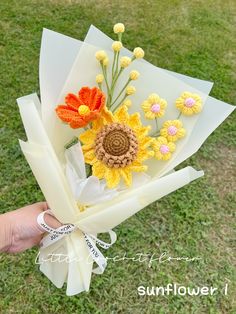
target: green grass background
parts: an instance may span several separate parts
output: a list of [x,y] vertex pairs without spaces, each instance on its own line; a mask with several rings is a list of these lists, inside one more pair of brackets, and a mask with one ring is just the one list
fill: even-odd
[[[37,248],[18,255],[0,255],[0,313],[213,313],[236,313],[235,300],[235,243],[233,243],[235,218],[235,181],[234,164],[236,148],[235,143],[235,114],[232,114],[207,140],[198,152],[179,167],[190,165],[205,171],[205,176],[144,209],[136,215],[116,228],[118,242],[106,253],[109,257],[126,254],[131,257],[140,252],[161,254],[166,251],[172,256],[201,256],[201,261],[190,263],[177,261],[161,264],[155,262],[150,269],[147,264],[128,261],[120,262],[110,262],[104,274],[93,276],[89,293],[83,293],[74,297],[65,297],[65,289],[58,290],[39,272],[34,260],[37,253]],[[216,82],[210,95],[233,104],[236,100],[236,0],[186,0],[74,1],[0,0],[0,110],[1,175],[0,179],[1,191],[0,212],[5,212],[44,199],[18,145],[18,138],[25,138],[23,127],[15,100],[16,98],[39,90],[38,77],[38,66],[41,35],[43,26],[79,39],[83,39],[90,25],[93,24],[112,37],[112,25],[117,22],[122,22],[126,25],[127,31],[124,37],[124,43],[130,50],[138,45],[145,49],[146,59],[158,66],[199,78]],[[182,296],[138,297],[137,292],[138,285],[165,285],[173,282],[187,286],[211,285],[220,289],[228,282],[229,292],[227,297],[219,293],[213,296],[196,297]]]

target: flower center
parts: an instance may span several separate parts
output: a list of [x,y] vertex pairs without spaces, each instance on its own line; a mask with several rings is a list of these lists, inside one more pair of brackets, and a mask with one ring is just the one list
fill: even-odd
[[167,154],[169,151],[169,147],[166,145],[161,145],[160,150],[161,153],[163,154]]
[[168,134],[172,136],[176,134],[178,129],[176,129],[178,128],[174,126],[170,126],[168,129]]
[[95,154],[97,158],[105,163],[108,167],[113,168],[121,168],[125,167],[130,164],[136,159],[138,148],[138,143],[137,138],[133,130],[127,126],[119,123],[113,123],[108,125],[104,126],[98,134],[95,140]]
[[154,113],[158,113],[159,112],[161,108],[159,104],[155,103],[151,106],[151,111]]
[[86,105],[81,105],[78,109],[79,114],[82,115],[88,115],[86,114],[90,113],[90,110],[88,106]]
[[195,99],[194,99],[191,97],[190,97],[186,99],[185,102],[185,106],[190,108],[194,106],[196,102]]

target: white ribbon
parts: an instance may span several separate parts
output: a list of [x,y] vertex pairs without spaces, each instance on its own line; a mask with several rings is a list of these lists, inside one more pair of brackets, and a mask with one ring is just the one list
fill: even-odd
[[[111,243],[107,243],[99,239],[95,236],[91,234],[86,233],[81,230],[83,234],[84,238],[86,244],[91,257],[95,261],[98,266],[97,268],[93,269],[93,272],[97,274],[102,274],[107,266],[107,260],[101,252],[96,245],[97,244],[104,249],[109,249],[116,241],[117,237],[115,232],[111,230],[108,231],[109,235],[110,235]],[[50,209],[40,213],[37,218],[37,222],[40,227],[49,233],[41,240],[40,245],[41,248],[45,248],[51,245],[59,240],[75,231],[78,227],[73,224],[65,224],[60,227],[56,229],[49,227],[46,222],[44,218],[45,214],[50,214],[48,215],[54,216]]]

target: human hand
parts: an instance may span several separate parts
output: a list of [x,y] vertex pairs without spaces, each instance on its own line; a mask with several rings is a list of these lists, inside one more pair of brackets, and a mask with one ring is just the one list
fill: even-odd
[[[30,205],[26,206],[11,212],[6,213],[0,216],[0,251],[11,253],[15,253],[22,252],[34,246],[39,244],[43,236],[44,230],[38,225],[37,220],[37,216],[43,211],[48,209],[47,202],[40,202]],[[46,214],[45,219],[46,223],[53,228],[57,228],[61,226],[60,222],[54,217]]]

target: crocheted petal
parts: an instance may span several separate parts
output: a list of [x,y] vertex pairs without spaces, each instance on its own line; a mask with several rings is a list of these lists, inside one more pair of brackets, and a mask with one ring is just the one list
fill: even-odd
[[94,131],[90,129],[82,133],[79,137],[80,141],[84,144],[85,144],[89,145],[94,143],[96,137],[96,133],[94,132],[92,132]]
[[88,122],[84,121],[78,114],[78,116],[74,116],[71,122],[70,123],[71,128],[75,129],[78,128],[84,127],[87,123]]
[[80,89],[79,94],[79,98],[83,104],[89,106],[90,95],[91,89],[88,87],[84,87]]
[[63,105],[59,105],[55,110],[59,118],[63,121],[68,123],[69,122],[77,115],[78,115],[78,113],[70,109],[68,109],[68,107]]
[[98,113],[100,112],[94,111],[93,111],[88,114],[84,116],[83,117],[83,121],[84,119],[87,123],[88,122],[92,121],[98,118],[100,114]]
[[88,104],[87,104],[90,108],[90,110],[101,110],[105,103],[105,95],[96,87],[95,87],[91,89],[90,92],[88,100]]
[[105,103],[105,94],[101,92],[97,89],[97,91],[92,104],[91,105],[91,110],[97,110],[99,111],[104,107]]
[[145,149],[150,146],[153,141],[153,138],[149,137],[146,137],[142,139],[139,141],[139,146],[143,149]]
[[91,149],[86,152],[84,152],[84,158],[86,163],[92,165],[97,161],[97,158],[96,157],[93,149]]
[[127,111],[127,107],[125,106],[121,106],[116,112],[114,116],[115,116],[116,121],[119,122],[126,124],[128,123],[129,119],[129,115]]
[[147,169],[148,168],[147,165],[142,165],[139,163],[137,163],[137,166],[135,163],[131,165],[129,169],[132,171],[137,172],[145,172]]
[[171,154],[170,152],[167,153],[162,155],[162,159],[165,161],[170,159],[172,155]]
[[93,164],[93,169],[92,167],[93,175],[100,179],[103,179],[105,175],[106,170],[106,166],[102,163],[99,161],[97,161],[97,162]]
[[103,119],[103,124],[109,124],[116,121],[115,120],[115,119],[113,115],[106,107],[107,106],[105,106],[101,113],[102,121]]
[[163,155],[159,152],[161,151],[156,151],[155,157],[159,160],[162,160],[163,159]]
[[128,187],[132,185],[132,175],[130,170],[128,166],[126,170],[126,168],[120,170],[120,172],[125,182],[125,183]]
[[148,126],[144,127],[141,127],[137,129],[135,129],[136,133],[137,133],[137,137],[140,139],[146,136],[150,130],[150,127]]
[[129,120],[128,125],[132,128],[136,129],[137,127],[141,127],[140,115],[139,113],[136,113],[132,114],[129,118]]
[[170,150],[170,152],[174,152],[175,151],[175,147],[176,147],[174,143],[170,142],[168,145]]
[[195,114],[199,113],[200,112],[202,108],[201,104],[198,104],[194,106],[193,105],[192,109]]
[[76,111],[77,111],[78,107],[82,104],[80,100],[76,95],[70,93],[66,96],[65,101],[68,107]]
[[111,168],[113,169],[107,168],[106,169],[105,173],[105,177],[107,184],[108,188],[113,188],[117,186],[119,184],[120,180],[120,176],[119,169]]
[[149,111],[145,113],[145,118],[147,119],[151,119],[149,120],[155,119],[156,116],[153,112]]
[[137,161],[141,163],[146,160],[154,156],[154,152],[150,150],[140,149],[142,150],[139,150],[137,157]]

